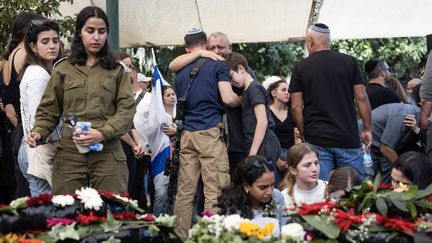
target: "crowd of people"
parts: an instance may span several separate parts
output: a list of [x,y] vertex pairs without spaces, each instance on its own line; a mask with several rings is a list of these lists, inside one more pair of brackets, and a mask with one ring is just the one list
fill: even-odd
[[[311,25],[306,32],[305,45],[309,55],[294,66],[290,80],[274,75],[261,85],[244,56],[233,51],[229,36],[219,31],[208,36],[202,29],[191,29],[184,37],[186,54],[177,57],[168,66],[176,75],[173,87],[165,84],[160,89],[165,123],[157,124],[162,133],[158,135],[179,144],[178,179],[168,173],[158,176],[176,156],[174,146],[166,153],[155,155],[154,134],[149,125],[154,109],[152,97],[157,86],[150,92],[152,78],[145,77],[126,52],[112,52],[108,45],[109,21],[104,11],[92,5],[83,9],[77,16],[70,54],[63,57],[58,23],[35,13],[21,13],[14,21],[10,40],[2,58],[1,73],[3,112],[0,178],[0,203],[5,204],[18,197],[29,195],[74,193],[78,189],[89,186],[102,190],[129,194],[144,209],[155,214],[176,214],[178,221],[178,229],[186,234],[192,223],[193,216],[205,210],[222,214],[237,214],[250,219],[264,216],[268,207],[273,207],[280,222],[284,222],[283,209],[330,198],[336,199],[366,179],[372,179],[380,172],[385,183],[392,183],[394,187],[415,184],[422,189],[432,183],[431,145],[428,141],[432,135],[428,120],[432,109],[432,58],[428,59],[423,80],[415,79],[408,82],[406,91],[399,80],[393,77],[391,68],[385,60],[377,58],[369,60],[363,67],[369,81],[364,80],[362,69],[354,57],[331,50],[330,28],[322,23]],[[174,199],[169,201],[169,189],[176,191]],[[158,155],[163,164],[152,163]],[[367,161],[370,152],[372,161]]]

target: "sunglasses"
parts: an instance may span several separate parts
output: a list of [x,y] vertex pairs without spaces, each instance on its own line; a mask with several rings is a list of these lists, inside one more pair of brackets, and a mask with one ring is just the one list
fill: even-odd
[[59,23],[57,21],[53,20],[47,20],[49,19],[43,20],[39,19],[35,19],[31,21],[31,25],[29,29],[29,34],[31,35],[33,31],[36,26],[40,26],[43,25],[48,26],[52,28],[57,29],[59,28]]

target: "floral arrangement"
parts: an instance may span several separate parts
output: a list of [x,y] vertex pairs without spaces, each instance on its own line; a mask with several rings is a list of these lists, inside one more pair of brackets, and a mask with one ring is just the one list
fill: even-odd
[[185,242],[268,242],[275,242],[279,241],[284,242],[294,242],[303,241],[305,232],[300,224],[294,223],[284,225],[279,232],[279,221],[273,218],[264,217],[256,221],[243,218],[237,214],[226,216],[216,215],[218,214],[212,215],[207,212],[201,218],[197,217],[197,222],[189,231],[189,236]]
[[[304,204],[297,208],[288,210],[288,214],[293,220],[302,224],[307,232],[305,239],[326,239],[351,242],[375,242],[379,241],[386,242],[393,240],[398,242],[403,240],[411,243],[415,237],[420,242],[429,242],[432,236],[432,185],[423,190],[418,190],[417,186],[411,186],[401,185],[397,188],[393,188],[389,185],[381,183],[381,175],[378,175],[373,182],[369,181],[363,182],[360,186],[356,187],[337,201],[327,201],[311,204]],[[421,241],[425,239],[429,241]]]
[[157,217],[147,214],[137,206],[137,202],[129,198],[128,194],[115,194],[110,192],[98,191],[92,188],[83,188],[70,195],[51,195],[45,194],[31,198],[25,197],[14,200],[8,205],[0,205],[0,242],[55,242],[61,240],[69,240],[99,242],[142,241],[150,239],[160,241],[181,241],[179,236],[175,231],[175,216],[164,215]]

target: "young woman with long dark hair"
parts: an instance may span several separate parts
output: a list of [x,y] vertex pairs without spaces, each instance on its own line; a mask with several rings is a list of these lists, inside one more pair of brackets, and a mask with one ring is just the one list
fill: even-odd
[[[71,50],[71,56],[57,64],[53,72],[36,114],[35,125],[27,139],[30,146],[36,146],[36,142],[45,140],[54,129],[62,115],[69,117],[75,114],[78,121],[86,121],[91,123],[91,128],[87,131],[73,132],[71,128],[66,125],[62,126],[61,137],[58,150],[53,165],[53,194],[73,193],[76,189],[91,185],[95,188],[118,193],[127,192],[128,178],[128,172],[125,156],[122,149],[119,137],[127,132],[131,126],[135,110],[135,105],[131,89],[130,78],[121,65],[110,55],[107,38],[109,30],[109,20],[103,10],[94,6],[89,6],[80,11],[77,17]],[[102,151],[79,152],[76,145],[85,147],[102,142],[104,146]]]

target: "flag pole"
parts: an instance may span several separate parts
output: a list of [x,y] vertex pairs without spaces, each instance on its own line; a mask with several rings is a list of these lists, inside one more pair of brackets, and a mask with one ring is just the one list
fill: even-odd
[[151,48],[153,63],[153,65],[156,66],[156,62],[155,53],[153,48]]

